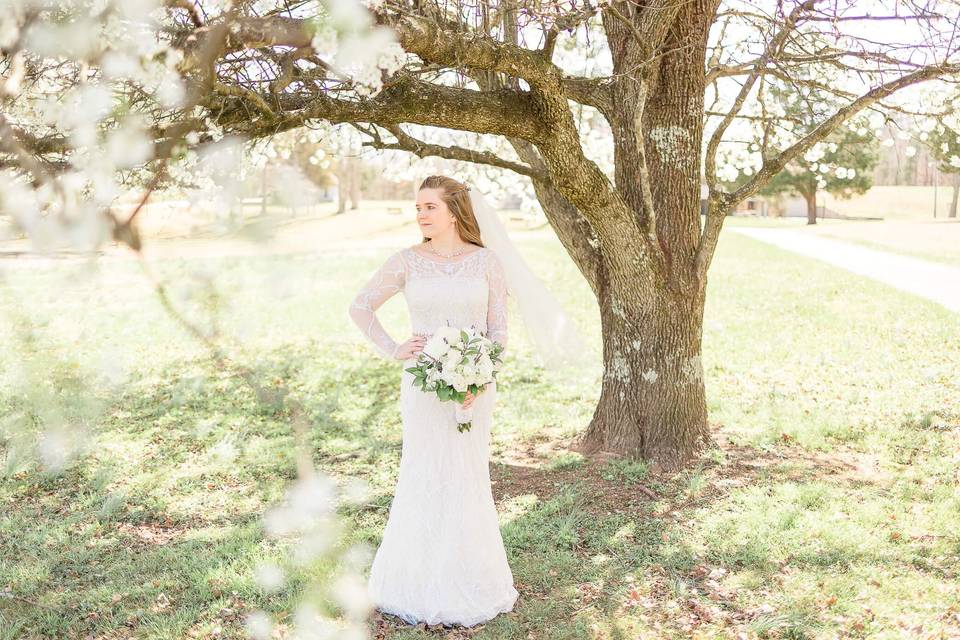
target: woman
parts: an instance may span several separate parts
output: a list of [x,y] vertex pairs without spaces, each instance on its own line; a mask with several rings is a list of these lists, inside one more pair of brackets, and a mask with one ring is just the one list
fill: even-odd
[[[462,406],[472,408],[472,429],[462,433],[456,429],[455,404],[412,386],[413,375],[404,370],[401,381],[402,448],[399,475],[383,538],[374,558],[368,582],[368,594],[381,611],[399,616],[410,623],[476,625],[512,609],[518,597],[504,548],[491,489],[488,462],[489,441],[496,395],[495,381],[477,395],[469,394]],[[358,293],[350,305],[350,316],[384,357],[403,361],[404,369],[413,366],[429,335],[440,325],[474,326],[505,346],[507,341],[507,285],[504,269],[496,253],[484,245],[468,191],[464,184],[445,176],[430,176],[421,183],[416,200],[417,218],[423,237],[422,242],[393,253]],[[398,344],[386,332],[374,313],[389,297],[402,290],[407,302],[414,336]]]

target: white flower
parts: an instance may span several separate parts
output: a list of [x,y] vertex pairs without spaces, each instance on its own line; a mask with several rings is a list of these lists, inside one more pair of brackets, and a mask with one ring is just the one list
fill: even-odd
[[811,162],[816,162],[822,159],[825,154],[824,148],[818,144],[813,147],[806,152],[803,157],[806,161]]
[[434,335],[446,338],[449,342],[454,343],[460,338],[460,329],[455,327],[445,325],[440,327],[435,331]]
[[495,367],[489,357],[485,357],[480,360],[478,364],[479,368],[479,373],[483,378],[485,380],[490,380]]
[[452,380],[450,383],[456,391],[462,392],[467,390],[468,384],[466,378],[462,375],[456,373],[452,376]]
[[441,360],[441,366],[444,371],[454,371],[462,358],[462,356],[458,351],[451,349]]
[[434,336],[429,339],[423,348],[423,353],[435,359],[441,359],[449,352],[450,347],[441,337]]
[[454,377],[457,375],[452,367],[444,367],[443,371],[440,374],[440,380],[447,384],[453,384]]
[[428,355],[437,359],[441,359],[449,353],[451,344],[455,343],[459,335],[459,330],[452,327],[443,326],[438,328],[427,342],[423,351]]

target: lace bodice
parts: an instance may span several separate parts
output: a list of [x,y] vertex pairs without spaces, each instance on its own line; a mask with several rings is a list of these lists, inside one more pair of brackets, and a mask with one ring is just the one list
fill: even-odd
[[376,310],[394,294],[403,290],[410,316],[412,333],[427,335],[432,334],[438,326],[474,326],[505,347],[507,343],[507,288],[504,270],[495,252],[484,246],[450,262],[425,256],[408,246],[392,254],[355,296],[349,307],[350,316],[382,356],[393,360],[399,344],[385,330],[376,315]]

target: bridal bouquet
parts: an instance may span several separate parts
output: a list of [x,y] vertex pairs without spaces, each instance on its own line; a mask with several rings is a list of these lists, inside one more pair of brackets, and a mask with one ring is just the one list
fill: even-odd
[[404,369],[414,375],[413,384],[426,392],[435,392],[440,399],[457,401],[456,414],[458,431],[463,432],[471,428],[472,407],[463,410],[462,404],[468,391],[476,395],[494,380],[501,364],[500,354],[504,348],[501,344],[486,337],[473,327],[459,329],[442,325],[431,337],[418,357],[416,366]]

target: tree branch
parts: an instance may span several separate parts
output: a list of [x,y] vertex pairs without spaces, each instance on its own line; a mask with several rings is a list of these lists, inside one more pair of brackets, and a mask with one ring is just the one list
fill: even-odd
[[807,0],[796,6],[787,18],[781,30],[774,36],[748,76],[728,113],[718,125],[714,131],[707,145],[705,157],[705,178],[711,193],[717,190],[716,165],[716,153],[724,133],[741,109],[757,80],[771,59],[781,51],[803,14],[813,9],[818,0]]
[[456,68],[465,67],[470,69],[495,71],[526,80],[529,84],[550,91],[561,91],[564,72],[539,52],[497,40],[484,34],[460,32],[445,30],[432,19],[413,16],[405,16],[398,18],[381,13],[376,13],[378,23],[390,26],[396,31],[401,46],[407,51],[415,54],[425,61]]
[[362,143],[363,145],[378,149],[398,150],[411,152],[420,157],[434,156],[448,159],[488,165],[504,169],[549,183],[550,179],[546,173],[535,170],[530,166],[501,159],[495,154],[485,151],[478,151],[455,145],[447,146],[432,144],[416,138],[404,132],[399,125],[390,125],[383,127],[397,138],[397,143],[384,142],[375,129],[371,131],[363,130],[374,139]]
[[869,91],[839,110],[802,138],[776,155],[766,158],[761,169],[733,193],[712,192],[706,226],[699,242],[695,257],[697,276],[702,279],[705,275],[715,250],[723,220],[733,206],[755,193],[781,171],[788,163],[801,155],[828,136],[851,117],[906,87],[934,79],[944,75],[960,73],[960,63],[944,63],[925,67],[878,86]]
[[514,136],[536,143],[550,135],[529,94],[510,90],[479,91],[429,83],[404,73],[396,76],[374,97],[359,100],[334,97],[327,93],[309,94],[283,93],[268,97],[280,106],[276,119],[251,119],[249,113],[242,108],[248,102],[244,99],[235,105],[225,104],[216,121],[226,129],[252,137],[263,137],[301,126],[311,120],[322,119],[333,123],[368,122],[384,126],[408,123],[482,133]]

